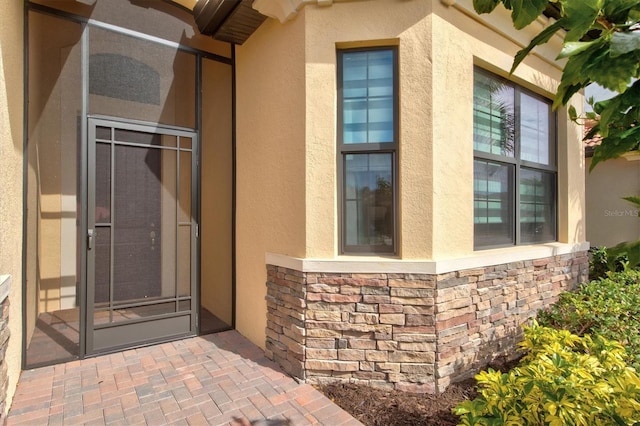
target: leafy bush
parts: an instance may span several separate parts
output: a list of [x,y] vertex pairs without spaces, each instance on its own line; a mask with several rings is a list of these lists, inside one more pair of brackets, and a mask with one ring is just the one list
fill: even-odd
[[542,325],[560,329],[565,329],[577,335],[592,334],[598,334],[608,339],[617,341],[626,347],[628,357],[627,362],[640,372],[640,271],[634,270],[629,270],[624,272],[610,273],[607,277],[592,281],[582,286],[575,292],[561,293],[558,302],[546,310],[538,312],[538,321]]
[[565,330],[557,330],[535,324],[524,329],[524,340],[519,345],[529,353],[508,373],[490,370],[476,375],[480,394],[476,399],[459,404],[454,410],[463,425],[602,425],[607,424],[632,425],[640,421],[640,377],[632,367],[628,367],[625,361],[628,356],[623,346],[617,342],[600,337],[580,337]]
[[589,275],[592,280],[595,279],[605,278],[611,272],[621,272],[628,269],[629,261],[628,256],[624,253],[615,255],[608,253],[608,249],[605,247],[592,247],[590,250]]

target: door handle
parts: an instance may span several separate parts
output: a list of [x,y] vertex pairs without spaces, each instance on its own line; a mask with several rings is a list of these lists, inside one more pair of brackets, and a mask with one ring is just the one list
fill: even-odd
[[87,238],[87,244],[88,250],[92,250],[93,249],[94,241],[94,231],[93,229],[89,229],[88,231]]

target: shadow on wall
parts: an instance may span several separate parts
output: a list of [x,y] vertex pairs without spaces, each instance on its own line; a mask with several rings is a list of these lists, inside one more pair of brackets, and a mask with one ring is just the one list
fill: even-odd
[[[8,116],[6,120],[1,114],[2,126],[8,125],[16,153],[21,153],[23,148],[23,140],[22,136],[23,122],[23,64],[22,47],[23,43],[22,14],[22,4],[16,9],[21,14],[14,18],[8,15],[6,9],[2,12],[5,16],[0,24],[0,39],[3,43],[0,47],[0,85],[0,105],[6,100]],[[15,52],[5,46],[13,47],[20,46]],[[15,22],[15,25],[8,25],[9,22]],[[6,99],[1,98],[6,95]]]
[[517,349],[517,344],[523,339],[523,331],[522,326],[516,327],[511,326],[505,328],[504,332],[499,332],[494,329],[487,330],[487,339],[478,348],[473,359],[470,364],[466,363],[463,359],[458,359],[454,364],[455,371],[460,371],[461,374],[452,379],[452,383],[472,378],[480,371],[489,368],[505,372],[505,367],[521,357],[524,354]]

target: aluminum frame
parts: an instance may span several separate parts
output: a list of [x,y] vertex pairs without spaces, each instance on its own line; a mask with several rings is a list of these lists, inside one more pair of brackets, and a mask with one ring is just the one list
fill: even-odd
[[[95,209],[89,207],[95,206],[96,189],[95,185],[96,155],[96,144],[101,143],[109,143],[111,147],[111,177],[115,176],[115,146],[140,147],[176,152],[176,188],[179,194],[175,201],[176,216],[174,225],[176,233],[173,243],[176,249],[175,261],[178,266],[178,228],[190,225],[190,296],[181,297],[178,292],[178,267],[175,271],[175,296],[160,298],[153,301],[114,304],[114,229],[113,223],[116,212],[112,208],[110,222],[110,246],[109,303],[106,309],[95,308],[95,249],[87,246],[86,308],[86,343],[85,350],[87,355],[95,355],[131,346],[133,341],[136,345],[153,343],[197,334],[196,318],[199,305],[196,276],[197,242],[197,224],[196,217],[198,185],[193,175],[197,175],[197,159],[196,152],[199,142],[197,133],[190,129],[111,117],[89,115],[87,118],[88,126],[87,187],[87,239],[96,237],[93,231],[98,227],[107,227],[106,223],[97,223],[95,217]],[[191,221],[183,224],[178,217],[180,174],[180,156],[181,152],[189,152],[191,157]],[[159,146],[116,141],[115,136],[116,129],[175,136],[178,142],[176,147]],[[113,322],[113,312],[122,309],[168,303],[175,302],[175,310],[171,312],[123,321]],[[100,140],[96,137],[96,127],[107,127],[112,129],[110,141]],[[95,325],[95,312],[109,311],[109,323]],[[183,137],[191,139],[191,148],[180,148],[179,140]],[[190,309],[186,311],[179,311],[180,302],[191,301]],[[110,186],[112,204],[115,197],[115,183],[112,177]],[[189,316],[189,327],[185,330],[182,317]],[[146,336],[141,339],[138,335]]]
[[[134,120],[125,120],[128,124],[148,125],[170,130],[194,132],[196,136],[192,150],[192,219],[195,223],[196,238],[192,240],[192,257],[191,276],[195,283],[195,292],[192,288],[192,308],[191,329],[199,335],[200,297],[200,233],[199,228],[201,213],[201,167],[200,130],[202,126],[202,61],[205,59],[231,66],[232,84],[232,171],[233,175],[232,188],[232,247],[231,284],[232,321],[231,328],[235,328],[236,274],[235,235],[236,177],[235,150],[236,145],[235,60],[235,46],[231,44],[231,57],[223,56],[132,30],[84,17],[28,1],[24,3],[24,85],[23,162],[23,238],[22,283],[23,289],[27,289],[27,251],[28,229],[27,217],[28,173],[28,122],[29,31],[29,12],[35,12],[45,14],[81,24],[83,31],[81,38],[81,110],[79,120],[79,153],[81,160],[78,171],[80,205],[79,210],[80,218],[78,232],[85,236],[89,228],[88,217],[89,183],[88,148],[89,143],[88,126],[89,118],[112,120],[119,122],[121,119],[96,115],[89,117],[88,111],[89,93],[89,31],[91,27],[101,28],[131,37],[156,43],[196,55],[195,129],[189,129]],[[78,290],[79,308],[79,340],[78,359],[111,351],[91,353],[86,349],[94,342],[88,342],[88,295],[86,290],[88,273],[87,239],[83,237],[80,241],[80,245],[77,260],[80,264],[79,277],[80,285]],[[37,367],[34,365],[27,365],[27,309],[22,310],[22,368]],[[22,306],[27,306],[27,291],[22,291]],[[56,364],[62,360],[55,360],[37,365],[42,366]],[[149,343],[127,344],[127,348],[145,345]]]

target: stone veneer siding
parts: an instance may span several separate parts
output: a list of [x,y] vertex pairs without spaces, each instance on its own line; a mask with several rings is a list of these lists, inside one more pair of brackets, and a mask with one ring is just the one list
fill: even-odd
[[268,264],[266,354],[299,380],[319,384],[340,381],[347,381],[378,387],[416,392],[441,393],[451,383],[471,377],[496,358],[509,358],[515,355],[515,345],[521,336],[521,325],[536,315],[538,310],[555,302],[561,292],[570,290],[588,278],[588,252],[570,254],[439,274],[404,274],[400,273],[364,274],[302,272]]
[[0,424],[6,424],[6,418],[3,418],[7,408],[6,403],[9,378],[8,375],[8,367],[5,358],[6,353],[9,342],[10,333],[9,324],[9,311],[10,305],[8,296],[8,280],[3,282],[3,277],[0,276],[0,287],[7,287],[0,290],[0,291],[5,292],[0,299],[0,384]]

